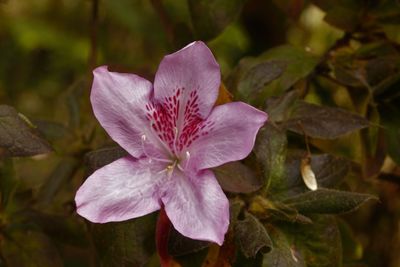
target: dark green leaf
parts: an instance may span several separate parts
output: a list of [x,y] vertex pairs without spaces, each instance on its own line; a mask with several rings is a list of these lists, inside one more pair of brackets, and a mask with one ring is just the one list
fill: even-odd
[[311,73],[319,62],[318,58],[307,52],[302,49],[287,45],[273,48],[256,58],[246,58],[242,59],[236,69],[232,73],[228,80],[228,86],[237,97],[245,101],[255,105],[262,105],[267,97],[283,95],[282,94],[297,82]]
[[251,95],[256,93],[266,85],[272,81],[278,78],[284,71],[286,67],[286,63],[284,61],[274,60],[271,60],[255,64],[246,71],[243,76],[238,85],[238,90],[244,98],[248,98]]
[[174,257],[174,260],[180,264],[180,267],[202,267],[207,258],[208,253],[209,249],[204,248],[203,249],[192,253]]
[[51,152],[51,148],[48,142],[39,136],[38,132],[24,116],[20,114],[12,107],[4,105],[0,105],[0,147],[6,149],[6,154],[13,156],[31,156]]
[[17,186],[18,182],[15,177],[15,174],[14,167],[12,159],[5,159],[2,161],[0,161],[0,211],[6,207],[14,192]]
[[255,196],[249,206],[249,211],[261,219],[266,219],[272,221],[283,221],[295,223],[307,224],[312,223],[311,219],[305,216],[298,213],[298,211],[291,207],[280,202],[274,201],[259,196]]
[[189,8],[192,19],[193,24],[197,38],[204,40],[208,40],[214,38],[219,34],[232,22],[237,19],[246,0],[216,0],[212,1],[202,0],[188,0]]
[[141,266],[148,261],[155,250],[155,241],[156,213],[154,213],[149,215],[128,221],[115,223],[99,224],[92,224],[92,231],[93,239],[97,250],[99,258],[103,266],[109,267],[132,266]]
[[175,256],[180,256],[192,253],[199,251],[208,247],[210,243],[206,241],[195,240],[184,236],[177,231],[172,227],[169,235],[168,246],[168,251],[170,255]]
[[388,153],[393,160],[398,164],[400,164],[400,112],[395,102],[392,104],[386,104],[379,107],[380,109],[379,111],[382,116],[384,128],[385,137],[387,145],[386,145]]
[[340,51],[332,58],[332,62],[335,79],[341,83],[348,86],[365,88],[373,91],[374,95],[379,95],[397,82],[400,78],[399,72],[400,66],[400,57],[399,53],[391,43],[382,41],[372,42],[373,43],[364,44],[354,52],[349,52],[348,50]]
[[255,147],[254,149],[257,159],[261,164],[263,168],[265,175],[267,186],[273,190],[277,187],[280,187],[280,185],[284,176],[285,169],[284,168],[286,153],[287,144],[286,133],[273,125],[274,124],[268,124],[260,130],[257,136]]
[[379,22],[383,24],[391,24],[396,25],[400,24],[400,6],[398,1],[380,1],[379,5],[376,6],[370,10],[370,11],[377,20]]
[[343,220],[338,220],[338,228],[340,232],[343,250],[343,260],[349,262],[349,261],[360,260],[362,257],[363,248],[361,243],[356,237],[351,228],[349,224]]
[[304,6],[305,2],[304,0],[274,0],[274,3],[280,8],[290,17],[294,19],[298,19]]
[[52,202],[57,193],[68,181],[72,176],[76,169],[79,165],[79,163],[76,159],[72,158],[65,158],[61,160],[61,161],[52,172],[46,181],[40,189],[39,196],[39,200],[44,203],[48,204]]
[[245,213],[243,220],[238,220],[234,228],[235,232],[235,238],[243,254],[247,257],[254,257],[260,251],[264,253],[268,253],[272,248],[272,242],[265,228],[261,222],[255,217],[249,213]]
[[307,267],[338,267],[342,266],[342,256],[341,237],[335,218],[332,216],[312,216],[313,224],[305,225],[301,225],[295,228],[290,225],[285,227],[287,235],[291,236],[294,241],[293,248],[299,250],[303,256]]
[[243,209],[245,205],[244,201],[240,199],[231,199],[229,200],[230,204],[230,226],[231,228],[235,225],[237,220]]
[[284,124],[286,128],[297,133],[306,135],[314,138],[327,139],[334,139],[349,133],[369,126],[368,120],[356,114],[351,113],[343,109],[336,108],[316,105],[302,101],[298,101],[293,111],[290,119]]
[[43,120],[33,120],[33,123],[36,125],[39,132],[45,136],[47,140],[51,141],[55,141],[63,138],[67,136],[71,135],[71,133],[68,128],[61,124],[56,122]]
[[263,181],[259,177],[254,174],[252,170],[245,165],[239,162],[232,162],[223,165],[219,167],[213,169],[215,175],[219,183],[224,190],[235,193],[248,193],[253,192],[261,188]]
[[355,210],[363,204],[369,200],[378,200],[378,198],[372,195],[328,189],[317,189],[319,190],[307,192],[287,199],[283,202],[293,208],[297,209],[301,213],[308,214],[312,213],[329,214],[340,214],[350,212]]
[[0,243],[0,251],[8,266],[13,267],[59,267],[63,266],[60,256],[57,251],[55,246],[51,242],[47,236],[42,233],[35,231],[15,231],[11,233],[7,233],[7,237]]
[[300,48],[295,47],[288,45],[284,45],[269,50],[259,57],[265,60],[274,60],[281,61],[285,62],[287,67],[281,76],[269,85],[265,87],[265,92],[272,91],[266,94],[270,96],[275,95],[280,95],[286,90],[292,86],[298,81],[311,73],[319,62],[319,58],[311,54]]
[[313,3],[322,9],[326,12],[325,21],[338,28],[349,31],[352,31],[356,29],[362,17],[363,4],[362,0],[355,0],[351,1],[341,0],[312,0],[312,4]]
[[90,152],[85,155],[85,161],[88,167],[88,171],[90,175],[92,173],[96,170],[120,158],[128,155],[128,154],[125,150],[118,146],[115,146],[111,147],[107,147],[96,150]]
[[[311,155],[311,167],[315,175],[319,187],[332,188],[339,184],[345,177],[350,169],[350,165],[347,160],[327,154],[323,154],[319,155]],[[300,170],[301,166],[301,161],[305,153],[297,153],[288,155],[285,165],[285,175],[281,186],[275,188],[275,191],[270,191],[274,198],[281,199],[290,196],[292,196],[309,191],[306,187],[303,181]]]
[[68,124],[71,128],[76,128],[79,126],[81,119],[82,115],[81,114],[81,108],[82,97],[86,88],[87,85],[85,80],[79,80],[73,84],[72,85],[67,91],[65,95],[65,103],[67,107],[69,115],[69,119]]
[[289,118],[295,103],[299,97],[299,92],[295,90],[291,90],[293,91],[288,92],[282,96],[278,97],[272,97],[267,99],[266,101],[265,108],[266,106],[265,111],[267,112],[269,121],[276,122],[281,122],[285,121]]
[[261,267],[264,254],[260,253],[258,253],[255,257],[251,257],[249,258],[243,255],[243,253],[239,250],[237,252],[235,260],[232,266],[235,267]]
[[273,248],[271,252],[264,255],[263,267],[306,267],[303,256],[299,250],[292,243],[286,236],[282,231],[272,226],[267,227],[267,228],[270,235],[273,241]]
[[64,216],[58,215],[48,214],[34,210],[25,210],[17,214],[19,215],[13,217],[20,225],[24,225],[29,226],[33,229],[39,229],[48,236],[54,241],[64,244],[81,247],[88,246],[87,235],[85,228],[83,223],[79,223],[74,217]]

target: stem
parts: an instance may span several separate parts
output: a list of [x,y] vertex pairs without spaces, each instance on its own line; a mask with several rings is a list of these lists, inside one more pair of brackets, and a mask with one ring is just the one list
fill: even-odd
[[90,26],[90,52],[88,60],[89,69],[90,73],[92,69],[96,66],[97,60],[97,36],[98,22],[98,18],[99,0],[92,0],[92,10]]
[[311,157],[311,152],[309,144],[308,136],[305,131],[303,125],[299,122],[298,121],[298,126],[299,126],[304,136],[306,148],[307,150],[307,155],[306,157],[310,159]]
[[173,25],[162,3],[162,0],[151,0],[151,3],[154,9],[158,15],[166,33],[168,41],[172,46],[173,44],[174,38]]
[[169,235],[171,227],[171,223],[165,211],[164,207],[162,207],[160,211],[159,216],[157,223],[156,230],[156,245],[158,254],[160,258],[161,267],[167,267],[169,266],[172,259],[171,257],[168,253],[168,243]]

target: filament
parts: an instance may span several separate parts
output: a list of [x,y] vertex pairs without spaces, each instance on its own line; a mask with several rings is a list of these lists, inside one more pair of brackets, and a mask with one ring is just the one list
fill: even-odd
[[155,160],[160,162],[173,163],[173,161],[168,159],[164,159],[152,156],[149,155],[146,151],[145,147],[145,143],[147,138],[146,135],[142,135],[141,137],[141,141],[143,142],[141,142],[143,153],[151,160]]

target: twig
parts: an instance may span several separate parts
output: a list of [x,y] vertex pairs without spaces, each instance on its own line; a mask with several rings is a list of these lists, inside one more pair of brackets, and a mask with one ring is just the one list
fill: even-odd
[[167,38],[169,43],[173,46],[174,38],[173,25],[171,20],[168,15],[162,3],[162,0],[151,0],[151,3],[154,9],[158,15],[166,33]]
[[92,0],[92,11],[90,25],[90,50],[88,62],[89,70],[90,73],[95,66],[96,66],[97,62],[97,40],[98,20],[98,16],[99,0]]

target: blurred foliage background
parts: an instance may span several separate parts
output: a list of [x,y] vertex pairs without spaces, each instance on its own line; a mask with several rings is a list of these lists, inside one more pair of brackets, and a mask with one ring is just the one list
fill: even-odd
[[[89,101],[92,71],[96,66],[106,64],[113,70],[138,74],[152,81],[158,65],[163,56],[179,49],[194,40],[206,41],[220,64],[226,89],[220,89],[228,99],[245,101],[270,113],[270,123],[259,135],[255,152],[239,166],[230,166],[217,170],[221,183],[231,199],[231,230],[222,249],[203,242],[194,242],[172,233],[170,252],[175,258],[171,266],[400,266],[400,200],[399,196],[400,176],[400,3],[396,0],[139,0],[35,0],[28,1],[0,0],[0,266],[16,267],[33,266],[158,266],[154,237],[157,213],[126,222],[101,225],[92,224],[76,215],[73,198],[78,187],[92,171],[126,154],[107,137],[93,116]],[[300,161],[311,158],[311,165],[319,184],[326,188],[310,196],[302,182]],[[379,201],[369,201],[356,212],[349,213],[374,196],[379,197]],[[254,186],[254,176],[262,179],[260,186]],[[311,206],[302,205],[309,200]],[[345,194],[337,192],[361,192]]]

